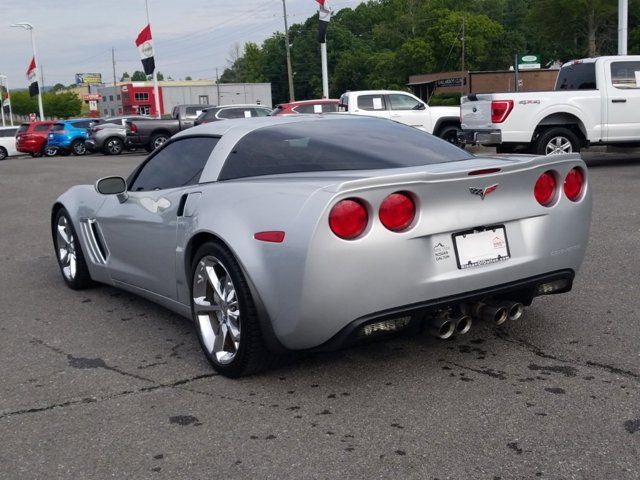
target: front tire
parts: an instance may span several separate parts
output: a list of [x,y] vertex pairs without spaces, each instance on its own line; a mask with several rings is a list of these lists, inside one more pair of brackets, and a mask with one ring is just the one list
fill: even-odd
[[579,153],[580,149],[580,141],[577,135],[572,131],[566,128],[560,127],[546,129],[541,133],[534,146],[534,153],[541,155],[548,155],[572,153]]
[[251,374],[273,366],[277,357],[266,348],[260,327],[255,305],[246,280],[237,262],[229,250],[217,243],[207,242],[197,250],[191,269],[192,314],[201,346],[206,357],[216,371],[225,376],[233,378]]
[[119,155],[123,152],[124,148],[124,142],[120,139],[116,137],[112,137],[107,139],[104,143],[103,152],[107,155]]
[[72,142],[71,146],[71,150],[74,156],[82,156],[86,154],[86,147],[83,140],[77,139]]
[[56,213],[53,219],[52,226],[53,239],[56,256],[64,281],[71,289],[78,290],[85,289],[93,285],[79,240],[68,213],[66,209],[60,208]]
[[6,149],[4,147],[0,147],[0,161],[3,160],[8,157],[8,153]]

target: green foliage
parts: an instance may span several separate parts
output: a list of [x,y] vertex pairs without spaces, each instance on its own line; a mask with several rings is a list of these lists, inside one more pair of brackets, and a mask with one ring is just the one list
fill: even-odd
[[[513,64],[515,53],[540,53],[545,64],[558,58],[564,61],[596,54],[600,55],[617,53],[617,0],[369,0],[353,9],[345,8],[334,15],[329,26],[327,46],[331,96],[335,98],[345,91],[369,88],[406,89],[409,75],[461,69],[463,25],[465,42],[464,70],[484,70],[507,69]],[[221,82],[271,82],[274,103],[285,102],[289,96],[287,78],[284,34],[277,32],[259,45],[248,43],[242,49],[238,46],[221,78]],[[320,48],[316,38],[318,18],[314,15],[301,24],[292,25],[289,31],[296,99],[318,98],[322,95],[321,81]],[[640,0],[629,0],[629,53],[640,53]],[[435,101],[455,101],[447,98]]]
[[51,90],[52,92],[56,92],[62,90],[63,90],[66,88],[63,84],[59,83],[58,83],[54,85]]
[[131,78],[128,72],[124,72],[120,80],[120,82],[127,82],[131,80]]
[[[46,118],[69,118],[77,116],[81,113],[82,102],[78,96],[72,92],[62,92],[56,93],[52,91],[43,94],[43,107]],[[38,101],[37,96],[31,98],[27,90],[11,91],[11,100],[13,112],[18,115],[25,115],[38,112]]]
[[142,71],[136,70],[133,74],[130,79],[132,81],[145,81],[148,79],[147,78],[146,74]]
[[457,93],[453,93],[449,94],[443,94],[433,95],[429,100],[429,106],[459,106],[460,102],[461,94]]
[[[164,80],[164,75],[162,73],[158,71],[157,74],[157,80],[160,81]],[[152,76],[149,77],[152,78]]]
[[187,81],[191,81],[192,79],[192,77],[190,76],[186,76],[185,79]]

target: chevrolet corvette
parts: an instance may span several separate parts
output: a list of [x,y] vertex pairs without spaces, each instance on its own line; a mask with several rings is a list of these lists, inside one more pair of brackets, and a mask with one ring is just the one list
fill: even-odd
[[56,200],[51,215],[53,242],[62,277],[71,289],[87,288],[97,282],[112,285],[147,298],[193,320],[203,352],[215,370],[234,378],[267,368],[292,351],[322,351],[404,331],[417,332],[424,328],[440,339],[467,333],[476,319],[499,325],[519,318],[537,296],[569,292],[586,250],[591,212],[591,200],[586,166],[577,154],[545,156],[501,155],[476,156],[422,131],[387,120],[330,113],[326,115],[243,119],[207,124],[181,132],[148,157],[127,177],[103,177],[94,185],[74,186]]

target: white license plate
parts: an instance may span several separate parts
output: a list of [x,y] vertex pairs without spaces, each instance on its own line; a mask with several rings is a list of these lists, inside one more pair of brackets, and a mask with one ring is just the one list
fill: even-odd
[[470,231],[454,235],[454,240],[459,269],[464,269],[497,263],[508,260],[510,256],[507,240],[505,228],[501,226],[499,227],[492,227],[485,230],[477,231]]

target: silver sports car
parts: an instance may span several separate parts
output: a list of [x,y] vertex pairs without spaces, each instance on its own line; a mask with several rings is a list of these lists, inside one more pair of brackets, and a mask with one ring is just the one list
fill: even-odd
[[65,283],[77,290],[98,281],[134,292],[194,320],[203,351],[215,369],[232,378],[268,367],[291,351],[325,350],[397,332],[426,329],[441,339],[468,332],[473,318],[498,323],[517,319],[536,296],[567,292],[582,261],[587,243],[591,206],[586,166],[577,154],[548,156],[474,156],[425,132],[387,120],[337,115],[244,119],[213,123],[183,131],[146,159],[128,178],[106,177],[95,184],[72,187],[55,202],[51,216],[54,246]]

